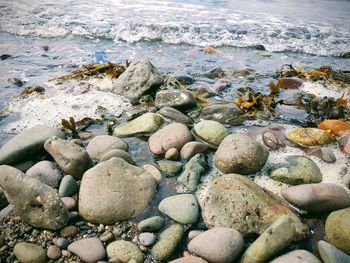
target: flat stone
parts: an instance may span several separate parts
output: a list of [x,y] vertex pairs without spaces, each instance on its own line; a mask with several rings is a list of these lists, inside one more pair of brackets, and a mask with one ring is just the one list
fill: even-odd
[[68,251],[69,251],[80,257],[83,261],[89,263],[93,263],[104,259],[106,255],[106,251],[100,239],[95,237],[91,238],[84,238],[79,240],[72,243],[68,246]]
[[286,162],[272,169],[270,173],[270,177],[275,180],[288,184],[294,185],[314,183],[320,183],[322,180],[322,176],[321,172],[316,163],[307,157],[294,155],[286,157]]
[[196,106],[196,99],[194,95],[193,95],[191,91],[183,90],[162,90],[157,92],[155,100],[155,105],[160,108],[163,107],[171,107],[179,109],[188,109],[192,108]]
[[180,156],[179,150],[175,148],[170,148],[165,154],[165,159],[170,160],[178,160]]
[[132,156],[123,150],[118,149],[114,149],[114,150],[109,151],[104,154],[101,156],[100,161],[105,161],[111,159],[113,157],[115,157],[123,159],[129,163],[133,165],[135,164],[134,160],[133,160]]
[[159,165],[160,170],[169,175],[174,175],[178,173],[182,168],[182,163],[180,162],[168,160],[159,160],[161,161],[157,161],[158,167]]
[[243,115],[243,112],[234,104],[225,104],[223,105],[211,105],[203,108],[203,109],[200,116],[202,119],[216,121],[224,125],[238,125],[242,124],[245,119],[242,115]]
[[139,233],[138,239],[141,245],[146,246],[146,247],[151,246],[155,243],[156,239],[156,236],[152,233],[148,232],[144,232],[140,234]]
[[327,217],[325,225],[325,230],[327,238],[327,241],[334,245],[339,249],[348,254],[350,254],[350,238],[349,240],[350,234],[350,207],[344,209],[338,210],[333,212]]
[[269,262],[272,263],[322,263],[320,260],[311,253],[305,250],[295,250],[291,252],[290,252],[275,259]]
[[205,143],[198,142],[192,141],[194,142],[189,142],[187,143],[181,148],[180,155],[182,159],[187,160],[199,153],[203,153],[204,152],[208,149],[208,145],[204,144]]
[[28,177],[36,179],[44,183],[53,188],[58,188],[59,184],[63,177],[63,175],[56,165],[53,163],[47,160],[39,162],[26,171],[26,174]]
[[293,240],[295,240],[297,235],[295,226],[294,219],[286,215],[280,217],[267,229],[251,244],[245,252],[241,259],[241,263],[251,263],[266,262],[273,257],[279,252],[283,249],[290,245]]
[[71,142],[61,139],[57,137],[53,137],[45,141],[44,147],[47,152],[54,158],[56,162],[63,171],[67,174],[72,175],[75,179],[80,180],[84,172],[89,169],[92,165],[91,159],[85,150],[81,147]]
[[108,135],[99,135],[95,137],[88,143],[88,144],[86,148],[87,153],[89,154],[90,158],[94,159],[101,160],[101,157],[108,152],[115,149],[120,150],[127,151],[128,147],[127,143],[123,140],[117,137]]
[[155,259],[160,261],[164,261],[173,255],[173,254],[180,243],[184,234],[184,230],[182,225],[178,224],[173,224],[162,232],[159,236],[158,241],[152,248],[151,253]]
[[193,133],[205,142],[216,147],[218,147],[224,138],[229,134],[226,128],[221,123],[211,120],[205,120],[196,124],[193,128]]
[[322,240],[318,242],[318,247],[319,253],[323,262],[326,263],[346,263],[350,262],[350,256],[348,255],[331,244],[325,241]]
[[13,252],[17,259],[22,263],[45,263],[46,261],[46,255],[45,250],[41,247],[37,245],[26,242],[21,242],[17,244],[16,244],[13,250]]
[[178,110],[174,108],[170,107],[163,107],[157,112],[160,114],[165,118],[170,120],[174,122],[181,123],[189,125],[193,124],[193,119],[184,114]]
[[194,195],[190,194],[180,194],[178,195],[171,196],[162,200],[159,205],[158,208],[161,212],[165,214],[174,220],[182,224],[191,224],[196,222],[198,218],[199,214],[199,206],[197,200]]
[[285,89],[296,89],[300,87],[303,83],[303,80],[297,77],[282,77],[284,78],[280,78],[276,84],[280,86],[280,88]]
[[162,125],[164,121],[163,117],[161,115],[153,113],[146,113],[141,116],[134,119],[126,123],[122,124],[118,126],[114,129],[114,135],[124,137],[132,136],[145,135],[152,133],[158,130]]
[[136,245],[128,241],[120,240],[110,243],[107,247],[107,254],[109,258],[116,258],[120,260],[122,261],[120,262],[129,262],[134,259],[137,263],[141,263],[145,262],[143,260],[144,258],[142,253]]
[[271,226],[274,221],[283,215],[289,215],[294,219],[297,232],[300,238],[306,236],[306,227],[301,223],[299,219],[289,208],[287,203],[282,199],[270,192],[263,189],[247,177],[235,174],[227,174],[215,179],[211,184],[204,199],[202,210],[202,216],[208,228],[219,227],[230,227],[236,229],[244,236],[251,234],[262,234],[267,228]]
[[142,59],[135,63],[128,66],[128,67],[117,79],[114,84],[112,91],[114,93],[125,96],[131,100],[131,103],[135,104],[140,97],[154,90],[155,90],[163,84],[164,80],[162,76],[157,69],[153,66],[151,62],[146,59]]
[[69,175],[65,175],[67,176],[64,176],[60,184],[59,188],[58,193],[60,197],[70,197],[74,195],[78,192],[79,188],[79,187],[76,180],[75,180],[73,176]]
[[145,231],[154,232],[159,230],[163,227],[164,221],[164,220],[162,217],[158,216],[153,216],[155,217],[148,218],[144,220],[141,221],[138,225],[138,229],[142,232],[147,232]]
[[58,129],[46,126],[35,126],[17,135],[10,140],[1,147],[0,152],[0,164],[17,164],[33,158],[45,152],[44,149],[44,142],[53,136],[56,136],[62,138],[64,137],[63,133]]
[[62,228],[68,222],[68,213],[57,193],[54,189],[39,181],[38,180],[26,177],[22,172],[10,166],[2,165],[0,168],[0,186],[4,191],[7,199],[14,209],[16,215],[20,216],[22,220],[35,227],[54,230]]
[[266,147],[249,136],[244,134],[230,134],[222,141],[217,150],[214,156],[213,160],[214,164],[221,172],[226,173],[236,173],[244,175],[252,174],[260,170],[265,164],[269,155],[269,152]]
[[328,144],[334,142],[334,139],[332,135],[327,132],[317,128],[296,128],[296,129],[288,133],[288,138],[292,141],[303,146],[312,146],[323,145]]
[[200,258],[193,256],[187,256],[185,257],[184,257],[170,261],[168,262],[171,263],[208,263],[208,262]]
[[107,161],[100,163],[86,172],[82,178],[79,195],[79,213],[81,217],[90,222],[104,224],[112,224],[135,217],[144,211],[154,196],[156,188],[156,182],[150,174],[141,168],[131,165],[122,159],[114,157]]
[[282,196],[290,203],[299,208],[308,212],[330,212],[344,208],[350,207],[350,199],[349,195],[345,189],[339,185],[335,184],[325,183],[321,183],[317,184],[305,184],[291,187],[286,189],[281,192]]
[[229,263],[234,261],[240,253],[243,247],[244,242],[243,238],[239,232],[231,228],[223,227],[221,228],[214,228],[206,231],[193,238],[188,245],[189,252],[194,254],[210,262],[215,263]]
[[180,123],[173,123],[164,127],[155,133],[151,135],[148,141],[148,145],[151,152],[155,154],[163,154],[171,148],[175,148],[179,150],[188,142],[192,140],[193,138],[192,134],[186,126]]
[[60,258],[62,254],[61,249],[56,246],[52,245],[50,247],[49,245],[47,252],[47,256],[49,259],[56,260]]

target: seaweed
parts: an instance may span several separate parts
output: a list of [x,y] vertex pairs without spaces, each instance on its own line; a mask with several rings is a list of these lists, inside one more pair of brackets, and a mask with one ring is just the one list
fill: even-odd
[[61,124],[64,130],[68,130],[70,131],[73,138],[79,138],[79,132],[82,131],[86,130],[87,128],[93,124],[99,123],[102,121],[94,119],[93,119],[89,117],[86,117],[78,121],[75,121],[73,117],[70,117],[69,120],[63,119],[61,119]]

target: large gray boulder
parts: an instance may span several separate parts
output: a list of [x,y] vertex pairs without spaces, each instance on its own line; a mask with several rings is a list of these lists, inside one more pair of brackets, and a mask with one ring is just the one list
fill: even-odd
[[25,176],[22,172],[15,168],[7,165],[2,165],[0,168],[0,186],[4,191],[7,199],[14,209],[15,213],[21,217],[26,222],[35,227],[54,230],[64,227],[68,220],[68,212],[55,190],[43,183],[37,180]]
[[63,140],[57,137],[52,137],[45,142],[44,147],[47,152],[54,158],[56,162],[63,171],[67,174],[72,175],[75,179],[80,180],[84,172],[89,169],[92,165],[91,159],[86,151],[80,146],[72,142],[65,140]]
[[113,157],[107,161],[101,163],[85,172],[82,178],[79,195],[79,213],[81,217],[90,222],[102,224],[112,224],[135,217],[145,210],[155,194],[156,187],[156,183],[152,176],[143,169],[132,165],[122,159]]
[[6,164],[11,165],[18,164],[27,160],[32,159],[38,155],[45,152],[44,149],[44,143],[49,137],[56,136],[62,138],[64,137],[64,134],[58,129],[46,126],[35,126],[17,135],[6,143],[0,150],[0,164]]
[[160,87],[163,84],[164,80],[162,76],[156,68],[146,59],[142,59],[142,60],[130,65],[118,78],[114,84],[112,91],[114,93],[125,96],[130,99],[132,103],[136,103],[141,96]]

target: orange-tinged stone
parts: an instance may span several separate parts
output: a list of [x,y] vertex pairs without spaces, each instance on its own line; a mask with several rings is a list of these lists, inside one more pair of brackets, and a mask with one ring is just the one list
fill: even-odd
[[346,122],[339,120],[324,120],[324,121],[320,123],[319,128],[326,131],[331,131],[331,133],[337,136],[339,136],[344,134],[348,132],[350,132],[350,124]]

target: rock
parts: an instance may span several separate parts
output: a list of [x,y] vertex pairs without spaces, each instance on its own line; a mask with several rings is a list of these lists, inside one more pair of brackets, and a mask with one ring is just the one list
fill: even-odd
[[161,173],[155,166],[150,164],[147,164],[143,166],[143,169],[147,171],[155,180],[158,184],[161,181],[162,177]]
[[37,180],[27,177],[20,171],[10,166],[2,165],[0,168],[0,187],[4,190],[6,198],[13,207],[16,215],[20,216],[22,220],[35,227],[54,230],[62,228],[68,222],[68,211],[64,206],[55,190]]
[[8,204],[8,202],[5,195],[4,191],[0,188],[0,212],[1,210],[1,209],[5,208]]
[[204,232],[204,230],[192,230],[188,232],[188,240],[190,241],[194,238],[200,234]]
[[297,77],[282,77],[284,78],[279,78],[278,82],[274,84],[283,89],[296,89],[300,87],[303,83],[303,80]]
[[148,232],[144,232],[144,233],[139,234],[138,239],[141,245],[146,246],[146,247],[151,246],[155,243],[156,239],[156,236],[152,233]]
[[17,259],[22,263],[45,263],[46,261],[46,254],[43,248],[37,245],[26,242],[21,242],[17,244],[16,244],[13,250],[13,252]]
[[77,227],[73,226],[67,226],[62,229],[61,228],[60,234],[62,238],[67,238],[76,236],[79,232],[79,229]]
[[143,59],[131,65],[119,76],[115,82],[113,87],[112,92],[118,94],[123,95],[130,99],[133,104],[143,95],[156,89],[162,85],[164,81],[162,76],[156,68],[146,59]]
[[332,135],[327,132],[320,129],[314,128],[296,128],[296,129],[288,133],[288,138],[292,141],[303,146],[313,146],[322,145],[334,142],[334,137],[333,139]]
[[196,106],[196,99],[194,95],[193,95],[191,91],[183,90],[162,90],[157,92],[155,100],[155,106],[160,108],[163,107],[171,107],[179,109],[188,109],[192,108]]
[[151,253],[156,260],[163,261],[170,257],[175,251],[177,247],[180,243],[182,239],[184,232],[182,225],[178,224],[173,224],[162,232],[159,237],[158,241],[152,248]]
[[189,125],[193,124],[193,119],[184,114],[178,110],[174,108],[170,107],[162,107],[158,112],[158,114],[160,114],[167,119],[171,120],[171,121],[185,124]]
[[280,217],[254,241],[248,248],[245,252],[241,259],[241,263],[261,263],[265,262],[274,256],[282,250],[290,245],[292,241],[296,239],[296,235],[297,235],[295,226],[294,219],[287,215],[284,215]]
[[26,174],[28,177],[36,179],[44,183],[53,188],[57,188],[58,187],[61,180],[62,180],[63,176],[60,170],[59,170],[55,164],[49,161],[41,161],[36,164],[26,171]]
[[170,160],[178,160],[180,156],[179,150],[175,148],[170,148],[165,154],[165,159]]
[[218,122],[210,120],[205,120],[196,124],[193,128],[193,134],[201,140],[217,148],[224,138],[229,134],[227,130],[223,125]]
[[260,170],[265,164],[269,155],[267,148],[260,143],[255,141],[252,137],[244,134],[231,134],[226,137],[221,143],[219,147],[214,156],[213,161],[215,165],[221,172],[226,173],[236,173],[244,175],[252,174]]
[[225,227],[211,229],[204,232],[195,237],[188,245],[189,252],[199,256],[209,262],[216,263],[228,263],[232,262],[236,259],[243,247],[244,241],[240,233],[234,229]]
[[208,263],[208,262],[200,258],[192,256],[188,256],[174,260],[173,260],[168,263]]
[[214,84],[212,87],[212,90],[216,92],[221,92],[226,89],[231,87],[232,83],[232,81],[228,79],[218,79]]
[[162,217],[158,216],[153,216],[155,217],[148,218],[142,221],[138,224],[138,229],[142,232],[151,231],[149,232],[154,232],[159,230],[162,228],[164,221],[164,220]]
[[329,212],[337,210],[348,207],[350,207],[350,199],[349,195],[345,189],[339,185],[335,184],[325,183],[321,183],[319,184],[307,184],[291,187],[286,189],[281,192],[282,196],[290,203],[299,208],[308,212]]
[[305,250],[295,250],[291,252],[290,252],[275,259],[269,262],[272,263],[323,263],[311,253]]
[[27,170],[31,168],[31,167],[35,165],[35,161],[34,160],[31,160],[27,161],[17,164],[12,167],[14,167],[19,170],[25,173],[26,173]]
[[297,232],[301,238],[305,235],[306,229],[295,214],[288,208],[288,204],[283,200],[272,193],[265,190],[252,181],[247,177],[235,174],[227,174],[215,179],[211,184],[204,199],[202,210],[202,216],[208,228],[219,227],[230,227],[235,229],[245,236],[249,234],[261,234],[278,218],[283,215],[290,215],[295,221]]
[[70,244],[68,240],[64,238],[58,238],[53,240],[54,245],[55,245],[61,249],[67,249],[68,245]]
[[77,206],[77,203],[74,198],[70,197],[62,197],[61,200],[65,207],[70,211],[70,210],[74,210]]
[[146,113],[141,116],[126,123],[122,124],[118,126],[114,129],[114,135],[124,137],[133,136],[144,135],[152,133],[158,130],[162,125],[164,121],[163,117],[157,114],[153,113]]
[[180,84],[185,85],[190,85],[194,83],[195,81],[193,77],[189,75],[183,74],[179,75],[175,75],[174,77]]
[[110,151],[115,149],[120,150],[127,151],[128,147],[127,143],[123,140],[117,137],[108,135],[99,135],[95,137],[88,143],[88,144],[86,148],[87,153],[89,154],[90,158],[100,160],[102,156]]
[[200,153],[198,154],[197,154],[193,157],[186,163],[185,168],[181,175],[179,176],[177,180],[178,184],[183,188],[178,191],[179,192],[186,192],[184,193],[194,192],[197,188],[198,183],[200,179],[201,174],[208,168],[208,166],[205,155]]
[[49,245],[47,252],[47,256],[49,259],[56,260],[60,258],[62,254],[61,249],[56,246],[52,245],[50,247]]
[[181,162],[166,160],[159,160],[161,161],[157,161],[158,166],[159,164],[160,170],[169,175],[174,175],[179,172],[182,168],[182,164]]
[[154,196],[156,187],[156,183],[152,176],[143,169],[129,164],[125,160],[118,158],[111,158],[110,160],[100,163],[86,172],[82,178],[79,195],[79,215],[89,222],[104,224],[111,224],[135,217],[144,211]]
[[190,194],[179,194],[181,195],[176,195],[168,197],[162,200],[159,205],[158,208],[161,212],[165,214],[174,220],[182,224],[192,224],[196,222],[198,218],[199,214],[199,206],[197,200],[194,195]]
[[188,142],[181,148],[180,155],[182,159],[187,160],[199,153],[203,153],[204,152],[208,149],[208,145],[205,144],[200,142]]
[[59,188],[58,193],[60,197],[70,197],[74,195],[78,192],[79,188],[79,187],[76,181],[73,176],[69,175],[65,175],[67,176],[64,176],[60,184]]
[[46,126],[36,126],[29,129],[14,137],[5,144],[0,150],[0,164],[17,164],[33,158],[45,152],[44,149],[44,143],[49,137],[56,136],[62,138],[64,137],[63,133],[58,129]]
[[85,150],[81,147],[71,142],[61,139],[57,137],[53,137],[45,141],[44,147],[47,152],[54,158],[56,162],[63,171],[67,174],[72,175],[75,179],[80,180],[84,172],[92,166],[90,157]]
[[225,104],[223,105],[211,105],[203,108],[203,109],[200,116],[202,119],[216,121],[224,125],[240,125],[245,120],[243,116],[243,112],[234,104]]
[[128,241],[120,240],[110,243],[107,247],[107,254],[109,258],[117,258],[123,262],[129,262],[134,259],[137,263],[141,263],[145,262],[143,260],[144,258],[142,253],[136,245]]
[[320,183],[322,180],[322,176],[321,172],[316,163],[307,157],[294,155],[293,156],[289,156],[284,159],[288,162],[275,167],[270,173],[270,177],[275,180],[288,184],[295,185],[313,183]]
[[171,148],[175,148],[179,150],[183,147],[182,146],[193,139],[192,135],[188,128],[184,125],[180,123],[173,123],[164,127],[155,133],[151,135],[148,141],[148,145],[151,152],[155,154],[163,154]]
[[89,262],[93,263],[104,259],[106,255],[106,252],[104,247],[100,239],[95,237],[91,237],[93,238],[84,238],[79,240],[72,243],[68,246],[68,251],[69,251],[80,257],[84,262]]
[[129,163],[130,164],[134,165],[135,163],[131,155],[124,151],[119,149],[116,149],[109,151],[101,156],[100,161],[106,161],[112,158],[113,157],[117,157],[123,159]]
[[346,263],[350,262],[350,256],[348,255],[331,244],[322,240],[318,242],[318,247],[319,253],[324,263]]
[[350,234],[350,207],[340,210],[334,211],[327,217],[325,225],[325,230],[327,238],[327,241],[334,245],[339,249],[348,254],[350,254],[350,238],[349,240]]

